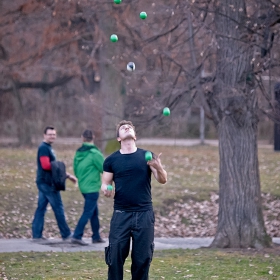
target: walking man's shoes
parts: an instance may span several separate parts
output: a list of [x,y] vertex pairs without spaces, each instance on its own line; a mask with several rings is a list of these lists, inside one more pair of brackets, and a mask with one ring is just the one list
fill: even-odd
[[71,234],[65,238],[61,238],[64,240],[62,241],[67,241],[67,242],[71,241],[72,237],[73,237],[73,233],[69,233]]
[[71,241],[72,244],[77,244],[78,245],[85,246],[89,245],[89,244],[85,242],[81,239],[72,238]]
[[33,237],[32,242],[39,243],[44,243],[48,242],[48,239],[44,237],[40,237],[42,238],[34,238]]
[[92,243],[105,243],[106,241],[101,238],[94,240],[92,240]]

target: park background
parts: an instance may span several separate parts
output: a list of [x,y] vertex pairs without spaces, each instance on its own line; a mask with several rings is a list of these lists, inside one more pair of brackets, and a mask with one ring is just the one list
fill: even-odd
[[[203,236],[215,237],[211,247],[240,249],[240,251],[182,251],[158,253],[152,265],[151,279],[208,279],[212,278],[239,279],[267,279],[279,277],[279,250],[271,242],[271,237],[279,236],[280,219],[279,192],[279,153],[274,151],[273,146],[280,114],[280,68],[279,37],[280,7],[279,0],[184,0],[141,1],[127,0],[118,5],[110,1],[70,0],[1,0],[0,5],[0,134],[1,145],[0,170],[0,238],[31,238],[30,226],[36,205],[37,193],[35,182],[36,165],[35,160],[37,146],[42,139],[43,128],[48,124],[57,127],[58,140],[54,146],[59,159],[66,163],[67,168],[71,173],[73,156],[81,134],[86,127],[96,133],[96,145],[107,155],[118,147],[115,141],[115,124],[122,119],[131,119],[136,126],[138,139],[150,138],[179,140],[200,138],[199,143],[208,142],[204,139],[216,139],[220,146],[198,145],[190,147],[141,144],[141,147],[163,154],[162,161],[169,174],[168,183],[162,187],[153,181],[153,193],[156,218],[156,236]],[[102,254],[32,254],[0,254],[1,278],[26,279],[30,278],[73,279],[73,275],[80,279],[91,278],[92,270],[103,279],[106,272]],[[62,193],[66,213],[71,229],[75,226],[84,203],[77,187],[68,183],[66,192]],[[112,208],[112,200],[100,198],[100,214],[103,236],[107,237]],[[58,231],[51,209],[47,210],[44,234],[48,237],[59,237]],[[130,60],[136,64],[135,72],[128,72],[125,67]],[[163,107],[169,107],[172,113],[167,117],[162,115]],[[119,41],[114,43],[110,41],[111,34],[117,34]],[[146,11],[148,16],[145,20],[139,18],[140,11]],[[91,235],[87,227],[85,236]],[[267,246],[275,250],[268,253]],[[81,270],[80,259],[85,267]]]
[[[155,206],[162,224],[169,213],[178,218],[179,224],[188,226],[190,222],[187,216],[189,205],[181,206],[190,199],[197,201],[214,201],[220,207],[212,210],[213,216],[202,220],[214,222],[212,226],[201,225],[209,230],[204,235],[215,235],[214,246],[219,247],[265,247],[270,245],[270,236],[278,236],[279,216],[277,211],[278,199],[278,153],[273,151],[274,138],[279,130],[280,111],[279,60],[279,31],[280,13],[278,0],[254,1],[248,0],[206,1],[124,1],[120,4],[110,2],[82,0],[78,1],[67,0],[18,0],[14,1],[2,0],[0,4],[0,119],[1,159],[2,231],[2,237],[30,237],[30,222],[36,201],[36,187],[34,183],[36,149],[42,138],[43,129],[47,125],[55,125],[59,137],[54,147],[60,159],[66,161],[67,167],[71,172],[73,155],[79,144],[79,137],[84,129],[92,129],[96,136],[96,145],[107,155],[118,148],[115,138],[115,126],[121,119],[129,119],[135,124],[138,140],[148,138],[180,140],[185,139],[200,139],[200,144],[205,144],[207,139],[218,140],[219,147],[203,145],[190,148],[160,146],[156,148],[144,144],[144,148],[165,152],[164,164],[170,173],[168,186],[163,190],[155,187]],[[71,191],[80,199],[77,188],[69,185],[65,197],[67,214],[71,218],[79,214],[80,208],[70,207],[72,203],[80,205],[81,200],[72,200]],[[177,225],[168,234],[181,235],[196,234],[187,230],[176,231]],[[266,210],[272,205],[271,212],[273,228],[268,227]],[[135,71],[128,72],[125,65],[132,60],[136,66]],[[170,108],[171,116],[164,116],[161,111],[166,107]],[[140,11],[146,11],[149,16],[143,20],[139,16]],[[117,43],[110,40],[112,33],[118,36]],[[181,215],[172,211],[182,206]],[[258,143],[270,146],[264,150]],[[21,209],[26,207],[27,213],[21,213]],[[53,227],[53,220],[47,224]],[[50,235],[57,233],[50,229]]]
[[[46,125],[50,124],[56,126],[59,137],[79,137],[84,128],[93,129],[96,135],[96,144],[104,150],[108,140],[115,138],[115,124],[122,119],[130,119],[136,124],[138,137],[198,138],[202,137],[213,139],[218,138],[212,115],[203,96],[215,78],[217,60],[215,34],[215,2],[207,4],[202,1],[189,1],[184,4],[176,1],[163,1],[159,3],[147,1],[126,1],[120,5],[99,1],[21,1],[1,1],[0,88],[0,136],[4,142],[17,142],[21,145],[37,144]],[[271,105],[275,99],[274,88],[279,80],[278,16],[277,11],[269,1],[246,1],[248,17],[253,19],[251,25],[268,26],[259,37],[258,28],[252,35],[253,30],[248,30],[247,38],[253,54],[255,80],[253,87],[261,105],[258,111],[259,122],[258,129],[258,138],[272,144],[274,132],[274,122],[268,115],[271,111]],[[135,72],[131,73],[126,70],[126,64],[133,60],[137,66]],[[171,113],[170,118],[162,117],[163,107],[170,107]],[[143,21],[139,16],[139,11],[148,11],[148,17]],[[119,39],[115,44],[110,41],[111,34],[117,34]],[[231,48],[230,41],[226,47]],[[271,18],[267,21],[268,14]]]

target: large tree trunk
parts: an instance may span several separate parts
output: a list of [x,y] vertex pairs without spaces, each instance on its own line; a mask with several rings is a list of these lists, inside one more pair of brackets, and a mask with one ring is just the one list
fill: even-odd
[[252,87],[252,66],[251,62],[253,50],[248,41],[242,34],[246,34],[243,23],[246,19],[246,10],[244,0],[225,0],[217,2],[215,19],[217,34],[217,65],[216,82],[213,89],[213,94],[208,96],[208,102],[213,114],[218,131],[219,141],[220,166],[218,227],[212,246],[217,247],[245,248],[249,247],[260,248],[270,246],[271,240],[265,230],[262,210],[260,184],[257,150],[257,126],[258,122],[257,113],[257,99]]
[[214,240],[211,246],[220,247],[243,248],[251,247],[258,248],[270,245],[270,239],[267,235],[265,230],[262,212],[259,172],[257,152],[257,126],[250,112],[244,112],[244,123],[241,125],[237,123],[234,116],[224,116],[219,125],[219,143],[220,165],[219,211],[217,232]]
[[32,146],[32,138],[30,128],[27,121],[25,109],[22,100],[20,93],[20,91],[15,85],[14,81],[11,81],[13,88],[13,92],[15,99],[15,104],[17,115],[16,113],[17,131],[18,141],[20,146]]
[[[104,151],[109,140],[116,139],[116,125],[119,121],[123,119],[124,111],[124,97],[121,93],[121,86],[122,78],[114,63],[110,64],[106,58],[122,56],[123,52],[119,46],[120,42],[113,43],[108,40],[100,52],[100,61],[101,85],[100,89],[102,109],[103,114],[102,117],[102,123],[101,127],[102,131],[102,140],[103,138],[102,148]],[[110,17],[110,21],[108,21],[108,14],[102,13],[104,14],[100,14],[99,20],[99,24],[100,28],[104,31],[108,38],[116,31],[115,27],[114,16]],[[108,4],[108,11],[110,11],[110,5],[112,4]]]

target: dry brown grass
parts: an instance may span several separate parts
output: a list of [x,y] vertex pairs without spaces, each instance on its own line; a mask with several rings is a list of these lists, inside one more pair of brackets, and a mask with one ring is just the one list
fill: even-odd
[[[158,224],[156,230],[156,236],[170,236],[171,231],[167,229],[162,218],[166,219],[167,226],[172,220],[177,228],[179,223],[186,227],[195,225],[202,230],[196,233],[189,230],[172,230],[174,236],[189,235],[199,236],[201,231],[201,236],[210,235],[206,231],[202,235],[203,228],[210,228],[203,222],[210,217],[205,217],[196,209],[215,206],[215,196],[218,190],[218,179],[219,165],[218,148],[209,146],[179,147],[153,146],[141,146],[157,154],[162,152],[162,162],[168,173],[168,184],[160,185],[153,178],[152,185],[154,207],[156,211]],[[0,170],[0,191],[1,195],[0,210],[0,235],[6,238],[31,237],[31,224],[37,201],[37,189],[35,184],[36,166],[36,149],[23,149],[1,148]],[[268,209],[267,219],[270,223],[280,221],[280,216],[276,197],[280,196],[280,164],[279,154],[267,149],[260,149],[259,153],[262,188],[263,192],[270,193],[267,206],[274,205]],[[65,210],[70,227],[74,229],[83,207],[83,199],[77,187],[68,182],[66,192],[62,192]],[[113,201],[100,195],[99,203],[101,228],[103,236],[107,237],[112,209]],[[80,145],[54,145],[58,158],[66,163],[68,171],[72,172],[72,161],[75,150]],[[46,237],[58,237],[59,233],[53,213],[49,207],[46,216],[44,233]],[[184,215],[184,205],[191,207],[188,216]],[[84,236],[89,237],[91,233],[88,226]],[[211,220],[215,223],[213,216]],[[212,211],[214,216],[216,211]],[[212,228],[210,232],[214,233]]]

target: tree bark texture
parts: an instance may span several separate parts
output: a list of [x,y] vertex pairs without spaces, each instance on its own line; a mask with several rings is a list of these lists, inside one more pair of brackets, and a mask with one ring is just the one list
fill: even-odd
[[[121,94],[121,76],[119,72],[115,66],[107,61],[106,58],[110,57],[119,56],[122,54],[120,47],[115,43],[110,42],[100,49],[100,61],[103,61],[100,64],[100,72],[102,77],[100,91],[100,100],[102,108],[102,123],[101,127],[103,143],[102,144],[102,149],[104,150],[107,144],[107,140],[116,139],[116,131],[115,133],[116,124],[123,119],[124,109],[124,98]],[[106,36],[109,38],[111,34],[113,34],[115,30],[114,27],[116,23],[112,16],[109,22],[108,15],[104,14],[100,14],[99,20],[99,24],[101,28],[105,31]],[[107,4],[110,6],[110,3]]]
[[15,85],[14,81],[11,81],[13,92],[15,98],[15,102],[16,112],[17,112],[16,116],[18,127],[17,131],[18,133],[17,137],[18,135],[19,145],[22,146],[32,146],[32,138],[30,128],[27,121],[26,115],[26,111],[24,107],[22,99],[20,94],[20,90]]
[[248,38],[244,38],[245,31],[244,24],[246,17],[245,1],[241,0],[224,0],[216,2],[217,10],[215,18],[217,33],[217,59],[216,82],[213,88],[213,93],[208,96],[208,102],[214,117],[218,132],[219,140],[220,169],[219,182],[219,209],[217,233],[211,247],[246,248],[250,247],[259,248],[270,246],[271,240],[265,229],[262,211],[257,144],[257,127],[258,123],[257,112],[257,98],[252,89],[252,61],[253,50],[248,43]]

